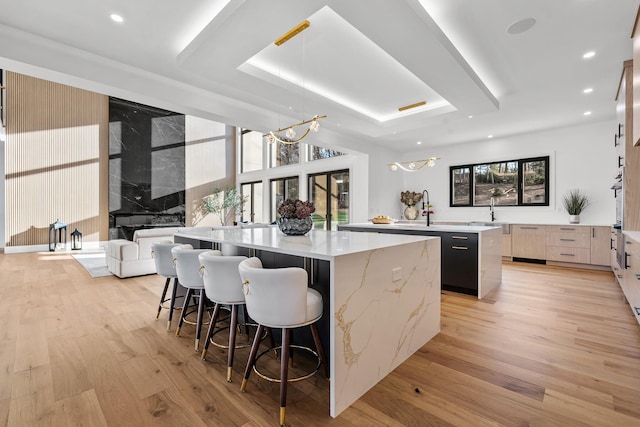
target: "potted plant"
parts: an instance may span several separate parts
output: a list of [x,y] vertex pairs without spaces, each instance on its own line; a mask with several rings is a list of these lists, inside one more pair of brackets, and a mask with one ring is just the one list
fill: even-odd
[[579,216],[584,209],[588,206],[590,202],[588,196],[578,189],[572,189],[567,192],[563,197],[563,205],[565,209],[570,216],[570,224],[577,224],[581,221]]
[[315,210],[315,205],[311,202],[298,200],[286,199],[278,206],[277,211],[279,216],[277,223],[280,229],[284,234],[291,235],[305,235],[313,226],[311,215]]
[[244,204],[248,200],[248,196],[243,197],[235,186],[228,186],[224,187],[219,187],[214,189],[213,193],[202,198],[202,207],[203,211],[216,215],[223,226],[227,224],[227,220],[234,221],[237,216],[242,213]]

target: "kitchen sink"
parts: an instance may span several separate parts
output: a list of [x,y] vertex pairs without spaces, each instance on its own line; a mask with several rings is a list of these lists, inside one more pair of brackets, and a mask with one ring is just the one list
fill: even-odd
[[505,234],[510,234],[510,225],[509,223],[497,222],[489,222],[475,221],[471,221],[473,222],[468,222],[467,225],[472,226],[480,226],[501,227],[502,229],[502,233]]

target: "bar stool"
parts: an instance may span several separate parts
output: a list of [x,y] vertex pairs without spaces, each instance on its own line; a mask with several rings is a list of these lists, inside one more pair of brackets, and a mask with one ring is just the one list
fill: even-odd
[[216,251],[209,251],[199,255],[205,290],[206,297],[215,303],[215,307],[205,340],[201,358],[205,360],[208,348],[213,339],[216,324],[222,304],[231,306],[231,313],[229,330],[227,376],[227,381],[231,382],[234,353],[236,346],[236,332],[238,324],[238,308],[245,308],[245,298],[242,288],[238,267],[241,262],[247,258],[243,256],[222,256]]
[[206,299],[203,281],[199,271],[200,267],[198,256],[202,253],[210,251],[210,249],[192,249],[179,247],[175,247],[170,250],[175,261],[175,267],[179,282],[183,287],[187,289],[182,310],[176,332],[176,336],[178,336],[187,315],[187,311],[191,297],[198,298],[197,320],[196,322],[195,343],[195,350],[199,350],[199,343]]
[[[173,313],[175,306],[176,295],[179,285],[177,274],[173,261],[173,257],[171,251],[173,247],[181,247],[185,249],[193,249],[191,245],[183,245],[169,241],[165,242],[156,242],[151,245],[152,255],[154,259],[157,274],[166,278],[165,284],[157,311],[156,318],[159,318],[164,303],[169,302],[169,310],[167,326],[167,331],[169,331],[171,326]],[[166,296],[171,279],[173,279],[173,285],[170,298],[166,298]]]
[[[268,269],[263,269],[260,259],[253,257],[240,262],[239,271],[242,280],[247,310],[252,319],[259,325],[253,342],[240,390],[244,392],[252,369],[265,378],[255,367],[260,339],[265,327],[282,329],[282,337],[280,369],[280,380],[272,380],[280,383],[280,426],[285,425],[287,381],[295,381],[307,378],[314,374],[324,365],[326,375],[329,376],[328,368],[320,340],[316,323],[322,316],[322,297],[316,290],[308,288],[306,270],[297,267]],[[291,330],[303,326],[310,326],[317,352],[307,349],[318,358],[318,364],[313,372],[298,378],[288,379],[288,367],[291,348],[303,348],[291,344]]]

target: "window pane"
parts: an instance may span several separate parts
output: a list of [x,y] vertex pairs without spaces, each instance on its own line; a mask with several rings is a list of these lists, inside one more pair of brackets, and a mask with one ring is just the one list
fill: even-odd
[[345,224],[349,222],[349,171],[332,173],[331,176],[331,227],[332,230],[337,230],[337,224]]
[[344,155],[345,153],[330,149],[318,146],[309,145],[309,160],[311,161],[339,156]]
[[253,131],[249,131],[241,135],[241,166],[242,172],[248,172],[262,169],[263,151],[263,138],[261,133]]
[[322,230],[325,229],[327,212],[327,175],[318,175],[309,177],[309,186],[310,200],[315,204],[315,211],[312,215],[313,224],[313,228]]
[[546,190],[546,185],[547,169],[545,160],[533,160],[535,161],[523,162],[523,204],[545,204],[547,199]]
[[278,218],[276,213],[277,207],[286,199],[295,199],[299,198],[299,181],[298,177],[292,177],[290,178],[285,178],[273,180],[271,182],[271,220],[274,221]]
[[259,223],[264,222],[263,209],[263,195],[262,182],[255,182],[251,183],[246,183],[241,185],[241,193],[243,197],[247,196],[247,201],[244,206],[244,209],[241,216],[241,221],[246,222],[254,222]]
[[503,162],[478,165],[474,166],[474,206],[486,206],[490,204],[491,197],[496,205],[518,205],[518,193],[517,189],[518,175],[518,162]]
[[466,205],[470,204],[469,192],[470,190],[470,168],[460,168],[452,170],[452,199],[454,205]]
[[276,167],[299,163],[299,144],[283,144],[278,142],[274,142],[269,145],[271,156],[271,160],[270,167]]
[[253,198],[254,198],[252,206],[253,210],[252,215],[252,222],[257,223],[261,223],[265,222],[265,218],[263,212],[263,187],[262,182],[253,184]]

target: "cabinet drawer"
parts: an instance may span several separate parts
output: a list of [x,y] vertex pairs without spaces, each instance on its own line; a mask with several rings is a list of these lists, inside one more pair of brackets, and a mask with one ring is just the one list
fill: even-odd
[[554,233],[570,233],[587,234],[591,234],[591,227],[583,225],[547,225],[547,231]]
[[630,239],[627,237],[625,237],[625,251],[635,257],[640,258],[640,243]]
[[551,232],[547,231],[546,238],[546,245],[549,246],[570,247],[585,248],[590,248],[590,242],[591,238],[590,234],[586,233],[556,232]]
[[547,260],[552,261],[556,261],[576,263],[590,263],[590,249],[588,248],[569,247],[547,246],[546,253]]

